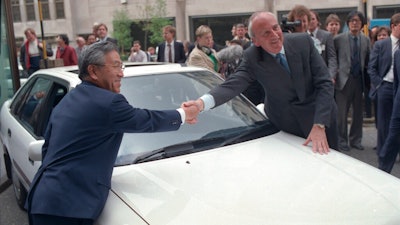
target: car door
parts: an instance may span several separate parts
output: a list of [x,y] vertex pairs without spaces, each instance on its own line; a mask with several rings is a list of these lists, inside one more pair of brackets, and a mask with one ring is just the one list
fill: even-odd
[[67,87],[53,80],[52,77],[46,76],[37,76],[36,79],[32,80],[18,94],[11,105],[10,110],[13,119],[12,124],[8,128],[8,149],[14,166],[21,182],[27,189],[40,165],[40,162],[35,162],[29,159],[28,152],[30,145],[39,141],[43,142],[43,138],[50,115],[53,109],[56,105],[67,92]]

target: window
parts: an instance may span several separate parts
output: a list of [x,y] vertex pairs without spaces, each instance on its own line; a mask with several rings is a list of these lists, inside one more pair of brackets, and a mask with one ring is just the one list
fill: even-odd
[[5,1],[0,1],[0,35],[1,39],[0,46],[0,100],[0,107],[3,103],[3,102],[12,97],[14,93],[15,82],[14,84],[13,79],[13,75],[18,71],[13,71],[16,69],[12,65],[12,59],[16,59],[11,55],[13,53],[9,50],[16,46],[9,46],[10,36],[9,30],[10,26],[13,26],[11,22],[11,14],[9,17],[5,12],[9,9],[5,5]]
[[224,15],[207,16],[195,17],[191,17],[189,18],[191,25],[190,32],[191,36],[190,39],[194,41],[196,38],[194,34],[196,29],[201,25],[208,25],[212,29],[213,39],[216,44],[221,46],[225,46],[225,41],[233,39],[231,32],[233,25],[239,23],[247,24],[247,21],[252,14],[239,14],[237,15],[230,16]]
[[35,15],[34,1],[32,0],[25,0],[25,4],[27,19],[27,21],[34,21],[36,20]]
[[48,0],[41,0],[42,12],[42,19],[45,20],[49,20],[50,18],[49,2]]
[[39,78],[32,87],[29,92],[29,93],[24,100],[24,103],[21,110],[19,114],[21,120],[28,128],[34,132],[38,122],[39,116],[41,112],[43,103],[45,102],[46,97],[48,94],[52,83],[50,80]]
[[374,6],[373,9],[373,18],[391,18],[392,16],[393,15],[400,12],[400,5],[386,5],[384,6]]
[[40,77],[34,80],[30,80],[27,84],[22,87],[22,89],[16,97],[11,106],[12,113],[16,115],[20,120],[22,125],[26,127],[30,132],[38,137],[43,136],[51,113],[53,109],[60,101],[64,97],[67,92],[67,88],[61,84],[55,83],[51,80],[43,77]]
[[64,4],[64,0],[55,0],[56,16],[57,19],[64,19],[65,17]]
[[19,0],[12,0],[11,3],[13,19],[14,22],[21,22],[21,16]]

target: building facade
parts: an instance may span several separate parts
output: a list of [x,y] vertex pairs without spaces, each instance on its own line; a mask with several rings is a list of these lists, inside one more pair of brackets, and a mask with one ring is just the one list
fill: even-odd
[[[171,18],[177,28],[176,39],[194,41],[194,31],[199,24],[208,24],[213,30],[216,43],[223,44],[226,40],[231,38],[230,31],[233,23],[244,23],[253,12],[265,10],[273,12],[279,17],[287,13],[295,4],[301,4],[320,13],[322,20],[330,13],[337,13],[342,19],[349,12],[355,9],[364,12],[363,0],[327,0],[323,1],[305,0],[248,0],[244,1],[210,0],[164,0],[166,7],[167,18]],[[67,34],[71,40],[79,35],[85,35],[91,32],[94,23],[102,22],[108,25],[111,36],[113,31],[112,22],[114,13],[119,10],[126,9],[130,18],[139,20],[143,18],[143,10],[145,6],[161,0],[36,0],[12,0],[12,7],[15,35],[18,42],[22,43],[24,36],[24,30],[29,27],[34,28],[40,37],[40,20],[38,2],[41,2],[42,10],[44,36],[51,40],[59,34]],[[400,3],[395,0],[367,0],[366,8],[367,18],[388,18],[395,12],[400,12]],[[143,40],[143,37],[135,37],[135,39]],[[134,29],[131,33],[136,34]],[[71,41],[71,45],[76,44]]]

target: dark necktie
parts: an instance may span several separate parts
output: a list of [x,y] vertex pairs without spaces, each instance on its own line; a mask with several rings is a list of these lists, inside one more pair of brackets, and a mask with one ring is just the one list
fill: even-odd
[[168,48],[167,47],[168,55],[168,62],[172,63],[172,55],[171,44],[169,43],[167,44]]
[[281,64],[285,69],[287,71],[290,73],[290,71],[287,60],[286,59],[282,53],[278,53],[277,55],[276,53],[276,58],[277,62]]
[[360,55],[359,52],[360,52],[358,46],[358,38],[356,37],[354,37],[353,40],[351,63],[351,73],[353,76],[357,76],[361,75]]

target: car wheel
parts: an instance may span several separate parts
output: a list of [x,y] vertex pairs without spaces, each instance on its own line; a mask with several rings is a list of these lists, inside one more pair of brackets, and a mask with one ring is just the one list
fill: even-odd
[[15,169],[16,168],[12,167],[12,179],[13,187],[16,198],[18,204],[21,209],[25,210],[24,207],[27,196],[27,192],[26,190],[20,181],[15,171]]

